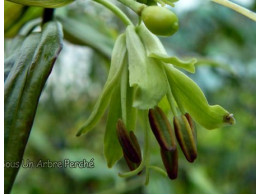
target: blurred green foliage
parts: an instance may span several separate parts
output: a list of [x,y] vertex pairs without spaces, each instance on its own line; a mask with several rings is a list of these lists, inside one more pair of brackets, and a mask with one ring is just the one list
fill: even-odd
[[[79,138],[75,137],[76,130],[89,115],[106,79],[109,63],[107,55],[109,49],[103,52],[90,44],[84,44],[92,47],[78,46],[65,42],[64,48],[58,61],[47,83],[38,108],[36,117],[24,158],[33,161],[43,160],[60,161],[66,159],[75,160],[90,159],[94,158],[95,168],[91,169],[26,168],[21,169],[16,180],[12,193],[256,193],[256,88],[255,59],[256,27],[254,22],[228,9],[212,3],[204,3],[203,5],[185,12],[178,11],[180,22],[180,30],[173,36],[162,40],[169,54],[176,53],[181,56],[195,56],[206,61],[198,66],[195,74],[190,76],[201,86],[211,104],[220,104],[234,114],[237,121],[236,125],[209,131],[197,125],[198,145],[198,159],[192,164],[188,163],[180,152],[178,179],[173,181],[154,171],[150,171],[150,182],[148,186],[144,185],[144,176],[138,176],[128,179],[121,179],[117,174],[121,171],[128,170],[123,159],[113,168],[108,170],[103,154],[103,142],[105,127],[106,115],[94,130],[87,135]],[[57,13],[70,13],[69,17],[80,17],[79,13],[87,20],[92,17],[105,24],[91,25],[91,21],[85,21],[91,28],[95,26],[100,29],[108,28],[109,30],[99,32],[106,37],[109,43],[123,30],[121,22],[107,10],[96,4],[86,1],[80,1],[65,8],[57,8]],[[151,164],[163,167],[160,157],[158,145],[153,137],[151,149]],[[143,145],[143,133],[139,127],[136,132],[139,140]],[[5,47],[7,50],[10,39],[5,41]],[[83,24],[84,20],[76,19]],[[251,9],[255,9],[254,3]],[[177,4],[175,9],[179,9]]]

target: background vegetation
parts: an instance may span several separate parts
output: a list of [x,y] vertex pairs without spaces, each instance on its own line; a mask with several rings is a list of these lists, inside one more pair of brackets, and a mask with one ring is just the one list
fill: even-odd
[[[255,58],[256,28],[255,23],[247,18],[219,5],[201,0],[192,6],[182,6],[181,0],[173,10],[178,13],[180,24],[180,29],[173,37],[161,38],[169,54],[177,54],[181,56],[195,56],[204,61],[198,65],[196,73],[191,76],[202,88],[211,104],[220,104],[235,115],[237,122],[235,126],[209,131],[197,125],[198,145],[198,159],[192,164],[188,163],[180,152],[178,180],[172,181],[156,172],[151,172],[149,186],[143,186],[144,178],[140,176],[128,179],[122,179],[116,174],[123,170],[127,170],[123,159],[113,168],[108,170],[103,154],[103,140],[106,118],[91,132],[87,136],[75,137],[76,130],[89,115],[106,79],[109,65],[109,56],[116,36],[124,30],[123,24],[108,10],[90,1],[79,1],[63,8],[58,8],[55,13],[61,21],[68,16],[71,20],[75,20],[81,25],[77,32],[83,34],[86,40],[94,38],[100,34],[106,38],[107,42],[101,42],[105,46],[101,48],[87,41],[88,46],[80,46],[66,41],[63,49],[44,90],[40,102],[32,131],[27,147],[24,158],[33,161],[43,160],[60,161],[65,159],[78,160],[94,158],[95,168],[91,169],[21,168],[11,193],[256,193],[256,113]],[[162,167],[162,163],[159,157],[159,148],[155,140],[153,140],[151,162]],[[70,37],[70,27],[64,24],[65,38],[75,43],[77,42]],[[244,5],[255,12],[255,1],[249,1]],[[140,128],[137,133],[142,145],[142,133]],[[134,18],[134,14],[130,10],[126,10],[130,17]],[[6,38],[5,43],[6,50],[11,40]]]

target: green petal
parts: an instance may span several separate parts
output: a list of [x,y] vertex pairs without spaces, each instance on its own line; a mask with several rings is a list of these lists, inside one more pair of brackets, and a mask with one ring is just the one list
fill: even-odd
[[168,56],[166,51],[158,37],[153,34],[146,28],[144,24],[140,24],[142,25],[138,26],[137,31],[145,47],[147,56],[153,58],[157,59],[165,63],[169,63],[174,65],[180,68],[182,68],[189,72],[194,73],[195,72],[195,68],[194,65],[197,61],[197,60],[193,58],[193,59],[185,61],[181,60],[180,59],[176,57],[172,57]]
[[121,118],[121,113],[120,94],[120,89],[119,84],[114,90],[109,107],[110,107],[107,121],[105,134],[104,139],[104,153],[107,163],[107,165],[110,169],[122,156],[122,150],[120,145],[118,139],[116,131],[116,125],[119,118]]
[[124,122],[127,129],[130,130],[135,130],[136,120],[137,109],[134,107],[133,106],[135,92],[135,88],[129,86],[129,72],[127,66],[125,66],[123,72],[122,71],[121,84],[121,102],[122,114],[122,118]]
[[195,72],[195,68],[194,64],[198,61],[194,58],[193,58],[189,60],[185,61],[180,59],[176,57],[170,57],[167,55],[156,53],[152,53],[148,56],[154,58],[155,58],[162,61],[162,62],[171,64],[175,66],[183,69],[191,73],[193,73]]
[[201,90],[197,84],[184,74],[175,68],[167,65],[166,70],[170,86],[174,97],[180,101],[187,112],[191,115],[194,120],[203,126],[208,129],[212,129],[220,127],[226,124],[234,124],[235,120],[231,114],[219,105],[212,105],[214,106],[209,105],[206,98]]
[[142,42],[143,42],[146,52],[147,56],[148,56],[152,53],[157,53],[167,55],[167,53],[159,38],[150,32],[143,23],[137,27],[137,32],[140,37]]
[[145,49],[140,39],[136,33],[134,26],[128,26],[126,33],[126,40],[128,52],[129,74],[129,82],[131,87],[136,86],[136,93],[135,97],[134,106],[140,109],[148,109],[153,107],[158,104],[162,97],[166,94],[167,90],[167,79],[161,63],[151,58],[148,58],[145,52]]
[[77,136],[79,136],[93,129],[93,128],[99,121],[103,115],[110,101],[110,100],[114,87],[117,83],[119,81],[122,70],[122,68],[125,63],[124,64],[126,54],[125,35],[123,34],[118,37],[118,38],[116,42],[112,53],[111,66],[109,72],[108,78],[106,82],[103,90],[102,93],[97,101],[91,114],[85,123],[79,130],[77,134]]

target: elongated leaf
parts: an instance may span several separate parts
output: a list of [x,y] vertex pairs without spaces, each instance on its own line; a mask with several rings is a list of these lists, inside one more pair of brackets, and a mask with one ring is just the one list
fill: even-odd
[[235,120],[231,114],[219,105],[210,106],[208,103],[206,98],[201,90],[197,84],[184,74],[175,68],[168,65],[166,65],[166,71],[171,89],[173,94],[175,98],[181,101],[183,105],[187,112],[191,115],[194,120],[203,126],[208,129],[212,129],[220,127],[226,124],[234,124]]
[[19,104],[23,94],[24,86],[26,82],[28,69],[33,60],[34,52],[35,51],[37,47],[41,37],[40,33],[36,33],[38,34],[33,34],[26,38],[19,50],[19,54],[15,61],[11,70],[6,80],[5,85],[5,94],[4,92],[5,105],[4,109],[5,113],[5,152],[7,149],[7,145],[10,132],[12,128],[12,126],[15,120],[14,114],[18,111]]
[[135,26],[128,26],[126,33],[126,39],[128,52],[129,74],[129,82],[131,87],[136,86],[136,93],[135,97],[134,106],[140,109],[148,109],[153,107],[158,104],[162,97],[166,94],[167,90],[167,80],[161,63],[156,61],[152,58],[148,58],[146,55],[145,49],[140,39],[135,31]]
[[[62,33],[61,26],[56,22],[49,22],[44,25],[42,33],[34,33],[27,38],[25,40],[20,50],[20,54],[12,68],[5,82],[5,126],[5,152],[4,157],[5,161],[14,162],[21,162],[25,148],[27,143],[37,107],[40,95],[46,81],[52,69],[54,63],[61,49],[62,43]],[[5,168],[5,192],[9,193],[19,168]]]
[[118,85],[114,90],[111,99],[110,103],[109,110],[106,127],[106,130],[104,138],[104,153],[107,163],[107,165],[110,169],[122,156],[122,150],[118,140],[118,137],[116,131],[116,125],[119,118],[121,118],[121,113],[120,94],[120,86]]
[[30,6],[44,7],[47,8],[55,8],[67,5],[68,4],[73,2],[75,0],[7,0],[18,4],[20,4]]
[[4,29],[5,37],[11,38],[9,37],[14,37],[25,24],[29,21],[42,15],[43,9],[44,8],[34,7],[30,7],[24,6],[14,3],[6,1],[4,3],[4,15],[5,13],[4,22]]
[[[16,21],[21,17],[26,10],[27,8],[25,6],[21,5],[6,1],[4,1],[4,29],[6,33],[6,30],[12,26],[15,22]],[[9,13],[12,12],[12,14]]]
[[71,42],[75,44],[84,45],[90,46],[91,47],[105,56],[105,57],[110,58],[112,52],[114,41],[112,38],[102,33],[102,29],[101,31],[92,26],[87,25],[89,24],[84,23],[81,21],[64,16],[60,16],[59,18],[58,16],[59,21],[62,23],[64,31],[65,38]]
[[26,37],[22,36],[17,36],[17,37],[12,40],[12,41],[5,50],[4,70],[4,79],[5,81],[7,77],[12,68],[20,54],[20,50],[23,43]]
[[112,55],[111,64],[107,81],[106,82],[103,90],[102,93],[96,103],[91,114],[85,123],[79,130],[77,134],[77,136],[79,136],[91,130],[101,118],[103,115],[110,101],[113,90],[120,78],[124,63],[126,54],[125,37],[124,33],[118,37],[118,38],[115,44]]

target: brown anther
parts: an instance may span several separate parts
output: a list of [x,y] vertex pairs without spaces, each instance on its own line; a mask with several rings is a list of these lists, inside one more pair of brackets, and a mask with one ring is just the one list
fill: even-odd
[[173,130],[166,116],[162,110],[158,107],[153,108],[155,109],[150,109],[149,112],[149,118],[150,126],[154,134],[154,135],[158,142],[161,148],[165,150],[169,150],[173,148],[175,148],[175,143],[173,134]]
[[[140,147],[134,146],[139,143],[135,140],[133,144],[133,142],[130,137],[128,131],[127,131],[123,122],[120,118],[117,123],[117,133],[119,141],[120,144],[122,148],[124,153],[129,159],[130,160],[135,163],[139,163],[141,162]],[[138,149],[139,147],[139,151]],[[133,135],[132,136],[133,138]]]
[[164,166],[165,167],[169,178],[172,179],[172,180],[177,178],[178,172],[178,154],[177,149],[176,147],[169,150],[165,150],[161,148],[160,150],[162,159]]
[[195,129],[193,124],[192,119],[189,114],[185,113],[187,114],[180,116],[182,117],[177,117],[175,116],[173,121],[174,125],[174,128],[177,140],[186,158],[189,162],[194,162],[194,161],[197,157],[197,147],[196,134]]

